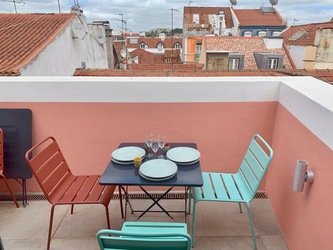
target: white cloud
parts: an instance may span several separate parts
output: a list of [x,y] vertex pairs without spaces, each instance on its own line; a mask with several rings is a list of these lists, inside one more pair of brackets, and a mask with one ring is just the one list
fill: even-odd
[[[115,19],[122,19],[122,13],[123,17],[127,22],[127,29],[133,31],[147,31],[153,28],[171,28],[171,8],[181,11],[173,13],[173,20],[174,28],[182,28],[183,14],[183,8],[191,3],[191,6],[215,6],[228,7],[232,4],[227,0],[215,0],[211,1],[201,0],[140,0],[77,0],[80,6],[89,21],[100,20],[105,20],[110,21],[111,28],[115,30],[121,29],[121,22]],[[292,25],[294,19],[299,20],[294,23],[298,24],[329,21],[333,16],[333,0],[323,0],[319,2],[307,0],[291,1],[280,0],[275,7],[283,17]],[[16,0],[16,8],[18,13],[59,13],[58,4],[59,1],[61,12],[66,13],[70,12],[70,7],[74,4],[74,0],[54,0],[50,1],[40,0],[24,0],[24,4],[19,3],[19,0]],[[267,7],[271,5],[269,0],[261,1],[237,0],[238,4],[234,8],[240,9],[245,8],[257,9],[263,5]],[[0,1],[0,8],[3,13],[15,13],[13,2],[9,1]]]

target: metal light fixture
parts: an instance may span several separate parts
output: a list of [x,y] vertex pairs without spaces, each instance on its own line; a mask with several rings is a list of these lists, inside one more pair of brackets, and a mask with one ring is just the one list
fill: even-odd
[[296,165],[294,180],[293,185],[293,190],[296,192],[302,192],[303,190],[304,184],[305,182],[310,183],[312,183],[314,179],[314,175],[313,171],[307,171],[308,163],[307,161],[303,160],[297,160]]

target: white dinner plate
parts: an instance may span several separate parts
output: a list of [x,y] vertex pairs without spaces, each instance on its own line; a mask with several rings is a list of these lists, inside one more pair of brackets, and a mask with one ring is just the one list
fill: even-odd
[[178,163],[181,164],[193,162],[200,159],[200,152],[197,150],[193,148],[189,147],[176,147],[169,150],[168,151],[166,155],[169,160],[170,158],[170,160]]
[[131,161],[133,163],[134,158],[137,157],[141,157],[145,156],[146,152],[145,150],[139,147],[131,146],[127,146],[129,147],[125,147],[119,148],[112,152],[112,159],[113,159],[119,162],[127,162]]
[[127,164],[132,164],[135,162],[133,161],[119,161],[115,159],[112,157],[112,161],[118,164],[126,165]]
[[178,165],[183,165],[183,166],[187,165],[191,165],[197,163],[200,159],[199,157],[198,159],[190,162],[180,162],[172,161],[174,162]]
[[148,177],[143,174],[139,171],[140,176],[145,179],[151,181],[164,181],[170,179],[176,175],[176,173],[173,174],[167,177],[161,178],[154,178]]
[[149,178],[165,178],[169,177],[173,175],[177,172],[178,167],[177,166],[174,162],[164,159],[154,159],[145,162],[141,165],[139,169],[139,173]]
[[[134,164],[134,160],[130,161],[119,161],[115,159],[112,157],[112,161],[118,164],[126,165],[129,164]],[[144,155],[142,158],[142,161],[145,157]]]

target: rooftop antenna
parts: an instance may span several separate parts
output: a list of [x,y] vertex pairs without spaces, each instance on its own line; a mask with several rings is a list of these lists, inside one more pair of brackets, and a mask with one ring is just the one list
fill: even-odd
[[278,0],[269,0],[272,6],[273,9],[273,6],[278,4]]
[[58,8],[60,14],[61,12],[60,5],[60,1],[58,0]]
[[191,6],[191,3],[195,1],[191,0],[189,0],[188,5]]
[[22,3],[24,6],[25,2],[24,1],[18,0],[2,0],[0,1],[9,2],[13,2],[15,13],[17,14],[16,2],[17,3]]
[[231,6],[232,4],[231,8],[233,8],[234,5],[237,5],[237,0],[230,0]]

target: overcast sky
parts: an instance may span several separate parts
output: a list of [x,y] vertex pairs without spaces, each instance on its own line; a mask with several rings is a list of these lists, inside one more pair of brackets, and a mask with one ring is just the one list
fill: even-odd
[[[121,30],[122,26],[121,18],[127,22],[126,28],[130,31],[148,31],[155,28],[171,28],[171,8],[179,11],[173,11],[173,28],[182,28],[183,12],[184,6],[212,6],[227,7],[231,6],[229,0],[214,0],[210,1],[200,0],[187,1],[177,0],[79,0],[75,1],[71,0],[15,0],[16,4],[11,0],[0,0],[0,13],[15,13],[15,6],[18,13],[59,13],[59,5],[62,13],[68,13],[74,2],[78,2],[89,22],[96,21],[109,21],[110,25],[113,30]],[[279,0],[275,7],[291,26],[294,22],[295,25],[299,24],[330,21],[333,16],[333,0],[323,0],[319,1],[309,0]],[[271,6],[269,0],[263,0],[259,1],[251,0],[237,0],[238,4],[233,8],[242,9],[256,9],[262,6],[268,7]]]

